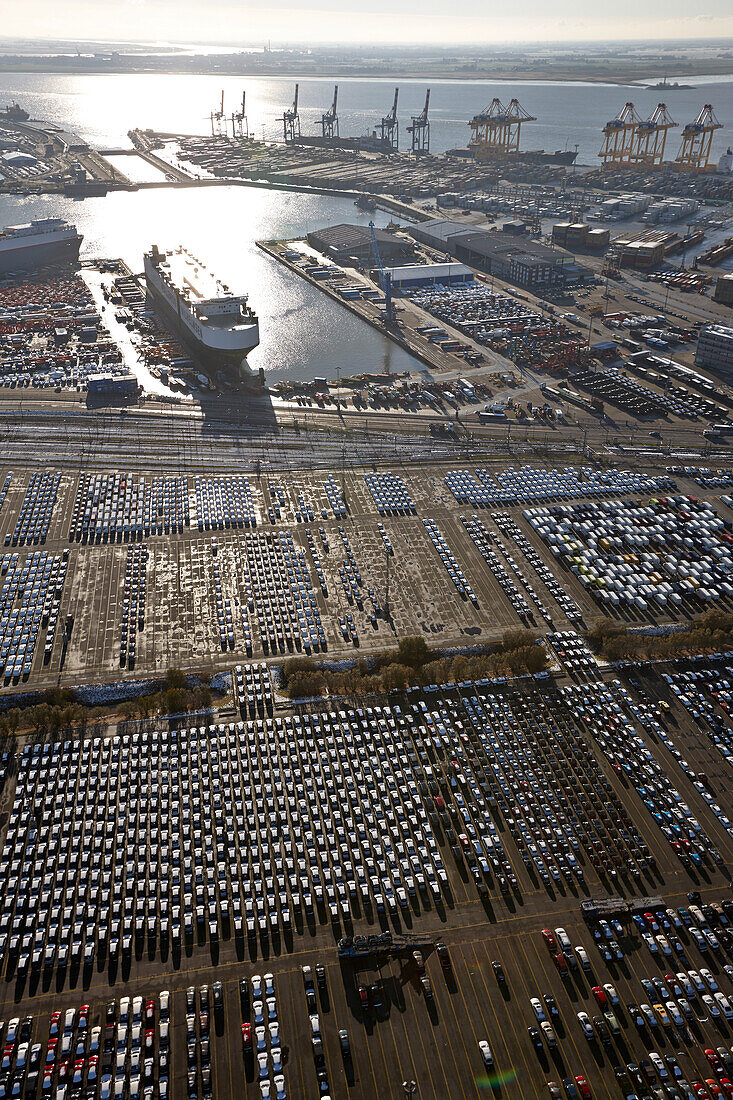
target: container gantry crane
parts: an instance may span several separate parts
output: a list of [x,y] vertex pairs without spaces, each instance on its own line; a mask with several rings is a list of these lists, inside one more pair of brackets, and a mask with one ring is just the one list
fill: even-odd
[[399,88],[397,86],[395,90],[393,104],[389,114],[381,119],[380,128],[382,142],[387,142],[392,151],[398,151],[399,147],[399,125],[397,117],[397,109]]
[[285,142],[291,144],[299,140],[301,136],[300,122],[298,110],[299,86],[296,82],[293,103],[290,109],[285,110],[282,118],[277,120],[283,122],[283,133]]
[[518,153],[520,144],[521,126],[524,122],[537,120],[524,109],[515,97],[506,107],[496,96],[487,107],[476,115],[469,123],[472,133],[470,145],[477,160],[484,161]]
[[707,104],[701,110],[694,122],[688,124],[683,128],[681,145],[675,163],[679,169],[691,171],[703,171],[708,169],[714,130],[720,129],[722,125],[715,116],[712,105]]
[[321,116],[322,136],[324,140],[333,140],[339,137],[339,125],[337,111],[338,89],[338,85],[335,85],[333,101],[331,106],[328,111]]
[[632,102],[627,102],[618,116],[608,122],[603,128],[604,144],[598,156],[602,158],[604,165],[618,166],[631,164],[635,146],[636,130],[642,120],[638,115]]
[[428,153],[430,148],[430,125],[428,115],[428,111],[430,95],[430,88],[427,89],[425,104],[422,111],[419,116],[412,116],[411,125],[407,127],[407,131],[411,136],[411,151],[414,153]]
[[220,105],[217,110],[212,111],[211,116],[212,136],[227,136],[227,121],[224,112],[224,92],[222,89]]
[[234,138],[245,139],[249,138],[248,121],[246,111],[246,92],[243,90],[241,109],[231,115],[232,127],[232,135]]
[[632,163],[648,167],[661,167],[663,163],[667,133],[669,129],[676,127],[677,123],[673,121],[664,103],[660,103],[648,119],[639,122],[635,132],[635,141],[632,153]]

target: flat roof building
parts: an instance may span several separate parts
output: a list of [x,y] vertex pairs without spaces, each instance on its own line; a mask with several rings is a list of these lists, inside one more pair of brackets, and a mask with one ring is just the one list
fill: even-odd
[[[343,223],[308,233],[306,238],[311,247],[339,263],[351,266],[375,263],[371,227],[362,225]],[[411,242],[384,230],[374,229],[382,265],[397,264],[414,257],[414,251]]]
[[711,369],[729,378],[733,375],[733,328],[721,325],[710,325],[700,330],[694,364]]

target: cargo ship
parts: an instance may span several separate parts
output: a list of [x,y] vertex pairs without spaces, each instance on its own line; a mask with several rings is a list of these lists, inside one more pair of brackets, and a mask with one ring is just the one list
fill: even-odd
[[13,102],[0,111],[0,118],[11,121],[27,121],[30,117],[29,113],[21,107],[19,103]]
[[83,238],[74,226],[59,218],[50,218],[0,229],[0,274],[35,270],[44,267],[76,262]]
[[259,326],[257,316],[248,304],[248,295],[233,295],[227,286],[210,273],[200,262],[183,248],[163,253],[154,245],[144,258],[144,269],[148,293],[165,323],[187,346],[195,357],[205,366],[215,370],[222,367],[237,371],[241,376],[248,377],[252,374],[245,357],[259,344]]

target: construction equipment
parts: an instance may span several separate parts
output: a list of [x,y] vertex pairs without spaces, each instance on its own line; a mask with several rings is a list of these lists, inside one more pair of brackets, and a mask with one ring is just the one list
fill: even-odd
[[212,111],[210,118],[211,120],[212,136],[227,137],[227,121],[224,112],[224,92],[222,89],[220,105],[217,110]]
[[324,140],[333,140],[339,138],[339,126],[337,112],[338,85],[335,85],[333,101],[331,106],[328,111],[321,116],[322,136]]
[[241,108],[239,111],[232,113],[231,119],[232,125],[232,134],[233,138],[248,139],[249,136],[248,123],[246,112],[246,92],[243,90]]
[[636,129],[643,120],[636,113],[633,102],[627,102],[618,116],[608,122],[603,129],[604,139],[604,144],[598,156],[602,158],[604,165],[616,166],[627,165],[631,164],[636,142]]
[[399,147],[399,124],[397,118],[397,108],[399,88],[395,88],[393,105],[389,114],[381,119],[380,128],[382,142],[387,143],[393,151],[398,151]]
[[428,111],[430,95],[429,87],[427,90],[425,103],[421,114],[417,116],[412,116],[411,125],[407,127],[407,131],[411,136],[411,151],[417,154],[424,153],[428,153],[430,148],[430,125],[428,117]]
[[675,163],[679,169],[690,171],[704,171],[708,169],[713,135],[714,131],[720,129],[722,125],[715,116],[712,105],[706,103],[693,123],[689,123],[683,128],[681,145]]
[[469,124],[472,132],[472,137],[469,146],[473,151],[476,159],[481,162],[519,152],[521,126],[524,122],[537,120],[524,109],[515,97],[506,107],[496,96],[488,106],[471,119]]
[[282,118],[277,120],[283,122],[283,131],[285,143],[292,144],[299,140],[301,136],[300,121],[298,111],[299,86],[296,82],[293,104],[289,110],[285,110]]
[[664,103],[660,103],[649,117],[638,124],[635,133],[635,141],[632,153],[631,162],[646,167],[661,167],[663,163],[667,133],[668,129],[675,128],[678,124],[672,120]]
[[433,947],[435,943],[434,937],[405,934],[399,936],[387,931],[383,933],[366,936],[345,937],[338,941],[338,955],[340,959],[358,960],[373,957],[386,959],[404,952],[411,951],[424,947]]

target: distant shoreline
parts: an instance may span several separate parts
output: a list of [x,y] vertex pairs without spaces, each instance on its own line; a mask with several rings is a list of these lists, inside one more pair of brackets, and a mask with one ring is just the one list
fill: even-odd
[[[718,76],[733,78],[733,59],[708,59],[683,63],[673,76],[654,63],[631,64],[622,61],[612,67],[609,62],[585,63],[576,67],[561,63],[539,66],[527,65],[510,69],[505,66],[449,69],[424,65],[418,69],[398,67],[321,66],[315,69],[295,65],[285,68],[265,68],[239,64],[240,55],[222,55],[188,58],[188,63],[177,63],[169,56],[146,60],[134,55],[114,62],[94,59],[81,63],[76,58],[48,56],[40,57],[12,57],[0,55],[0,73],[50,75],[162,75],[181,76],[200,75],[257,79],[413,80],[420,82],[439,80],[462,82],[480,81],[570,83],[605,84],[647,90],[646,85],[667,78],[671,84],[693,82],[696,78]],[[253,55],[243,55],[250,61]]]

